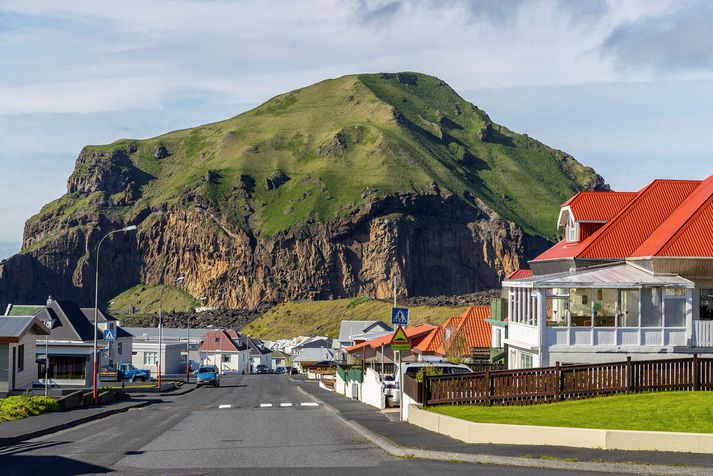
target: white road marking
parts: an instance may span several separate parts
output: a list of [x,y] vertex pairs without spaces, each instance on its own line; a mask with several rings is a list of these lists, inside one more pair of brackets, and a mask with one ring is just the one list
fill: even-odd
[[272,407],[272,404],[270,403],[261,403],[260,406],[262,408]]
[[229,404],[222,404],[217,408],[222,409],[226,408],[230,408],[233,406]]
[[314,402],[309,402],[305,403],[301,403],[300,405],[304,407],[317,407],[318,405],[318,403]]
[[280,406],[283,407],[291,407],[292,405],[292,403],[280,403]]

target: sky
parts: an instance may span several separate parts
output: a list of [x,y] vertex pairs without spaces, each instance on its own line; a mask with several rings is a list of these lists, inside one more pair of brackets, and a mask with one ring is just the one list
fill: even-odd
[[107,143],[120,138],[147,138],[172,130],[228,118],[249,109],[278,94],[328,78],[363,72],[417,71],[438,76],[499,123],[569,153],[601,174],[614,190],[636,190],[655,178],[701,178],[713,173],[713,8],[713,2],[689,0],[326,0],[322,1],[124,0],[120,2],[96,0],[4,0],[0,5],[0,259],[19,251],[24,222],[48,202],[62,195],[80,149],[85,145]]

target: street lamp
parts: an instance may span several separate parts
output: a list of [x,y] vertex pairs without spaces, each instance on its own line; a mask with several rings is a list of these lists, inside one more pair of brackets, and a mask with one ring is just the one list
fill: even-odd
[[96,249],[96,262],[95,285],[95,298],[94,321],[93,357],[93,400],[96,405],[98,402],[98,390],[97,386],[98,382],[98,371],[97,366],[98,344],[97,340],[98,326],[98,295],[99,273],[99,253],[102,242],[111,235],[116,233],[133,231],[137,229],[136,225],[131,225],[121,229],[112,231],[103,236],[99,242]]
[[[186,352],[186,383],[189,383],[190,373],[190,361],[189,357],[190,349],[190,320],[191,314],[188,314],[187,319],[187,329]],[[199,299],[202,305],[208,298],[204,296]]]
[[[158,361],[157,365],[158,379],[158,390],[161,391],[161,385],[162,381],[161,374],[162,350],[162,298],[164,287],[161,287],[160,293],[159,308],[159,338]],[[182,275],[173,280],[172,284],[174,284],[185,279]]]

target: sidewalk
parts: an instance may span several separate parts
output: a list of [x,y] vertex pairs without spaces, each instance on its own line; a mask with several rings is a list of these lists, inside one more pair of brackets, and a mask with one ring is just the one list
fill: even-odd
[[152,403],[152,400],[145,399],[137,400],[131,399],[110,403],[96,407],[83,407],[66,411],[46,413],[17,420],[0,423],[0,447],[6,445],[52,433],[79,425],[87,422],[132,409],[142,407]]
[[478,444],[469,444],[404,422],[394,421],[376,408],[323,389],[313,382],[294,381],[300,388],[323,402],[334,410],[347,421],[356,423],[371,432],[401,447],[438,452],[517,458],[546,461],[579,462],[591,462],[592,466],[607,463],[624,463],[650,465],[701,467],[705,468],[704,474],[710,474],[713,470],[713,455],[685,453],[603,450],[566,447]]

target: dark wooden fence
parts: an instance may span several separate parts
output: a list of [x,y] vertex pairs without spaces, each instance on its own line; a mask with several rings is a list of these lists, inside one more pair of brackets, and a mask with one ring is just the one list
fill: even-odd
[[691,358],[639,361],[633,361],[629,358],[622,362],[584,365],[571,365],[528,369],[492,371],[427,377],[423,389],[414,390],[414,395],[420,395],[419,401],[428,405],[455,404],[498,405],[525,405],[624,393],[675,390],[713,390],[713,359],[703,359],[695,355]]

